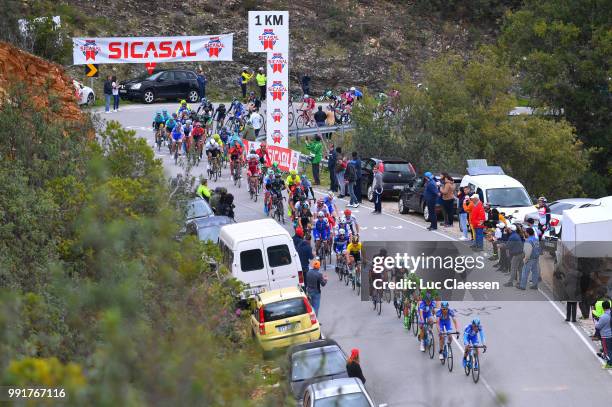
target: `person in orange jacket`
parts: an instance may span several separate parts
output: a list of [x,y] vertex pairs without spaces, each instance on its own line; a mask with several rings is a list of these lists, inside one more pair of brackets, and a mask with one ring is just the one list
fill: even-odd
[[[470,221],[470,215],[473,208],[473,204],[471,200],[471,195],[469,194],[470,190],[469,186],[465,186],[460,194],[461,198],[460,202],[462,206],[463,210],[467,215],[467,221],[465,222],[465,226],[466,232],[464,232],[464,235],[467,239],[467,233],[468,225]],[[474,229],[470,227],[471,241],[475,240]]]
[[473,205],[471,209],[470,216],[470,224],[474,232],[475,240],[475,244],[471,247],[473,247],[477,250],[482,250],[484,246],[484,230],[485,226],[484,223],[486,219],[484,207],[480,199],[479,195],[475,193],[470,198]]

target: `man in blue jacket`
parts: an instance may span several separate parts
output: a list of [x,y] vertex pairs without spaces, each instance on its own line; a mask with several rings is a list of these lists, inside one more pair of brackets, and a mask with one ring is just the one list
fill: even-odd
[[[310,262],[314,257],[310,239],[310,235],[305,239],[300,239],[300,242],[296,246],[296,250],[300,261],[304,284],[306,283],[307,276]],[[303,237],[303,232],[301,228],[295,231],[297,235],[299,230],[300,237]]]
[[439,195],[439,191],[432,173],[428,171],[424,174],[425,182],[425,187],[424,191],[423,196],[425,202],[429,213],[430,227],[427,228],[427,230],[437,230],[437,224],[436,203]]
[[207,81],[205,76],[204,75],[202,70],[199,70],[197,76],[197,81],[199,89],[199,94],[200,98],[205,98],[206,89],[206,85]]

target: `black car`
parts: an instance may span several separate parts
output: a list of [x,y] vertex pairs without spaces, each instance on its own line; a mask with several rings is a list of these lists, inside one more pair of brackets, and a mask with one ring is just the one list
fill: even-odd
[[[401,192],[398,204],[398,209],[401,214],[406,214],[412,211],[423,214],[425,221],[429,221],[429,216],[428,209],[423,198],[424,188],[424,178],[416,178],[412,184],[406,186]],[[436,205],[436,213],[439,220],[443,220],[443,210],[441,204],[441,200],[439,199]],[[455,196],[458,192],[462,177],[453,175],[450,176],[454,179],[455,191]],[[455,200],[455,214],[457,214],[457,200]],[[440,181],[438,177],[434,177],[436,181]]]
[[199,88],[195,72],[188,70],[166,70],[156,72],[149,76],[142,75],[134,79],[126,81],[120,83],[119,93],[122,99],[133,100],[140,100],[147,104],[152,103],[158,99],[185,99],[191,103],[195,103],[199,101]]
[[289,364],[289,370],[288,374],[292,394],[298,400],[302,400],[306,388],[311,384],[327,380],[342,378],[348,377],[346,366],[346,356],[336,341],[328,339],[324,339],[293,346],[288,350]]
[[409,161],[398,159],[389,159],[369,158],[362,160],[362,191],[366,193],[368,200],[373,201],[373,191],[372,187],[373,179],[373,168],[382,162],[383,168],[383,192],[382,197],[394,197],[399,196],[405,187],[413,183],[416,177],[416,173],[413,166]]
[[223,225],[234,223],[232,219],[226,216],[211,216],[209,217],[199,218],[189,221],[186,225],[186,234],[197,236],[199,240],[203,242],[210,241],[217,244],[220,230]]

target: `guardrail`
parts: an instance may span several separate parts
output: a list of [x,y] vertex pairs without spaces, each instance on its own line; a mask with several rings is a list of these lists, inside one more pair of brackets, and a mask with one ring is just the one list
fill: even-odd
[[[295,128],[289,130],[289,137],[295,137],[299,141],[300,137],[313,135],[318,134],[323,134],[328,133],[339,132],[343,133],[350,130],[354,129],[354,126],[350,125],[339,125],[335,126],[315,127],[302,128],[302,129]],[[261,134],[263,135],[258,136],[256,140],[261,141],[266,139],[266,134]]]

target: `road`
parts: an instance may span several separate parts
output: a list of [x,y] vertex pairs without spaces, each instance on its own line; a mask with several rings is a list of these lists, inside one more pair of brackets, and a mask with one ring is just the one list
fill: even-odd
[[[612,398],[611,372],[602,369],[590,340],[580,328],[564,321],[564,305],[550,300],[546,290],[516,292],[512,301],[461,301],[452,302],[451,307],[457,309],[461,329],[476,315],[480,318],[485,330],[489,349],[483,357],[480,382],[476,384],[464,375],[460,365],[458,343],[454,343],[455,355],[455,370],[451,373],[436,360],[431,360],[420,352],[415,338],[404,330],[391,304],[383,304],[382,316],[375,315],[369,302],[360,302],[351,289],[339,283],[330,269],[328,286],[324,287],[320,313],[324,335],[338,341],[347,353],[354,347],[360,348],[363,369],[368,389],[378,403],[386,403],[390,406],[491,406],[495,405],[553,407],[585,405],[609,405]],[[386,212],[381,215],[370,215],[371,208],[364,205],[354,211],[363,229],[362,240],[442,241],[455,239],[441,231],[434,233],[426,231],[422,219]],[[117,113],[100,115],[105,119],[116,120],[153,144],[153,134],[148,128],[155,111],[169,105],[128,105]],[[237,222],[263,218],[262,204],[250,201],[245,187],[235,192],[228,175],[224,172],[223,179],[213,186],[222,185],[235,195]],[[162,148],[161,154],[155,153],[162,160],[168,176],[173,176],[182,171]],[[486,278],[503,282],[507,277],[493,273]],[[205,169],[202,163],[192,174],[198,176]],[[343,208],[347,202],[342,200],[338,203]]]

